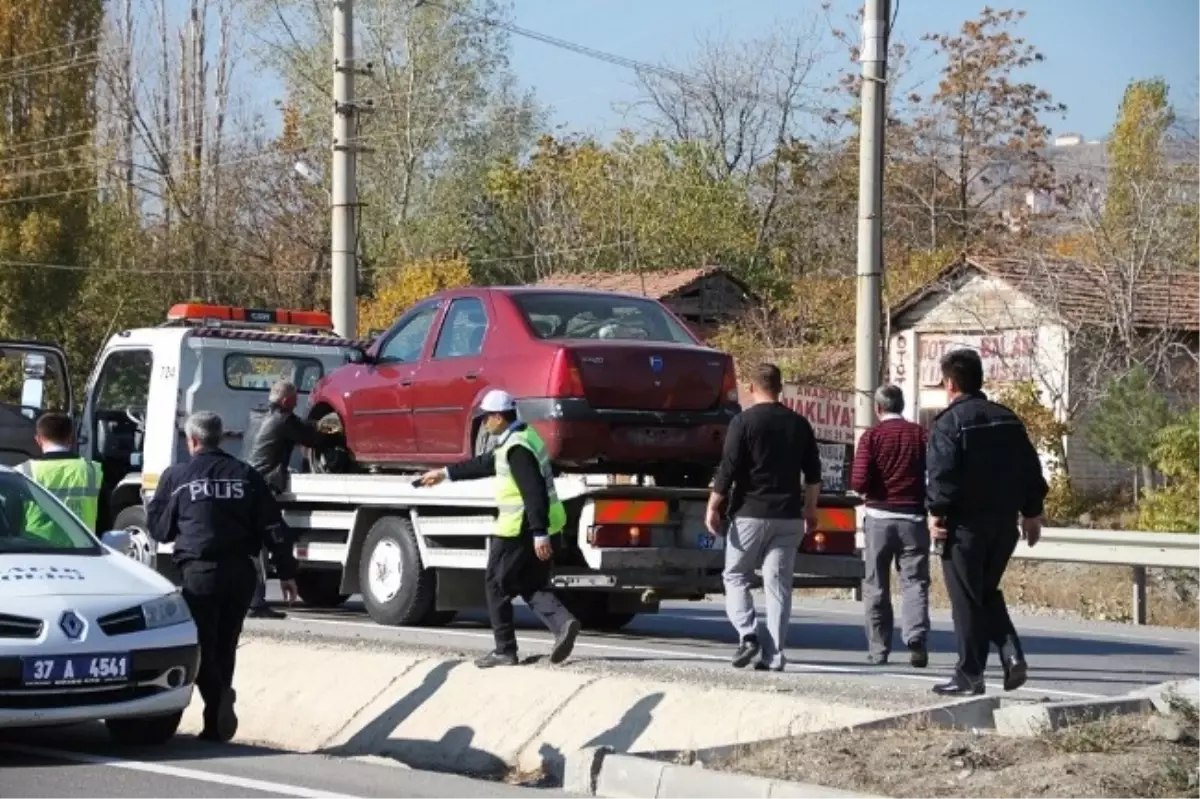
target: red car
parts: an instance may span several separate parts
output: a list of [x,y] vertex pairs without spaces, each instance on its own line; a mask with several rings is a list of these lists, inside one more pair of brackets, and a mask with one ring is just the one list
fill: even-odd
[[503,388],[516,398],[520,417],[534,426],[547,443],[556,466],[564,471],[651,475],[659,485],[706,485],[719,459],[726,428],[740,407],[732,357],[703,345],[664,305],[644,297],[580,290],[493,287],[457,289],[440,293],[410,308],[356,360],[321,379],[310,394],[310,420],[337,414],[352,456],[344,468],[403,470],[445,465],[487,450],[491,445],[477,415],[478,402],[490,388]]

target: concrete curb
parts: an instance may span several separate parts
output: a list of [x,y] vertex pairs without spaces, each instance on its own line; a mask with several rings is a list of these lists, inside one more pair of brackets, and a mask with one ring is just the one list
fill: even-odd
[[563,789],[569,792],[585,796],[620,798],[650,797],[654,799],[699,799],[729,797],[751,797],[809,799],[868,796],[818,785],[765,778],[728,772],[710,770],[695,766],[683,766],[639,756],[615,754],[596,747],[568,755]]
[[1154,709],[1150,699],[1143,697],[1118,697],[1110,699],[1066,701],[1000,709],[995,712],[996,734],[1009,737],[1030,737],[1069,726],[1097,720],[1110,716],[1143,713]]
[[[619,752],[723,747],[880,719],[886,712],[799,696],[679,682],[669,683],[532,665],[481,671],[466,661],[375,649],[326,646],[249,636],[239,649],[235,686],[238,693],[239,740],[287,750],[349,756],[384,755],[414,767],[495,776],[516,768],[563,778],[566,754],[590,747],[608,747]],[[186,714],[181,730],[195,733],[203,726],[198,695]]]

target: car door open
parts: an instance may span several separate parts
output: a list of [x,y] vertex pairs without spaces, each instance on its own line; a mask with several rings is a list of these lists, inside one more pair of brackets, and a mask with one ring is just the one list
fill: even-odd
[[41,342],[14,340],[0,340],[0,464],[13,466],[41,454],[35,440],[36,419],[44,412],[55,411],[73,414],[74,401],[64,353],[59,347]]

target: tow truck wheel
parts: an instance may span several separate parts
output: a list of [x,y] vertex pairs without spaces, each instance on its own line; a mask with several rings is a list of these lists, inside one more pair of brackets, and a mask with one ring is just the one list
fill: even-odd
[[295,578],[298,592],[301,600],[307,605],[316,608],[335,608],[341,606],[350,596],[340,592],[341,572],[325,570],[300,571]]
[[365,606],[371,619],[380,624],[392,626],[407,626],[425,624],[435,612],[436,574],[431,570],[423,568],[414,530],[409,519],[398,516],[383,516],[372,525],[364,543],[360,560],[360,584]]
[[105,724],[111,739],[117,744],[133,746],[160,745],[165,744],[173,738],[181,722],[183,710],[168,714],[145,717],[106,719]]

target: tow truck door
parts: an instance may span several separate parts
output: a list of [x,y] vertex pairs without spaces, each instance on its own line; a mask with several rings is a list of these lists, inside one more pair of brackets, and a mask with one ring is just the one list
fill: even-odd
[[47,410],[74,414],[74,400],[64,352],[56,345],[33,341],[0,339],[0,464],[14,466],[41,453],[35,442],[36,419]]

